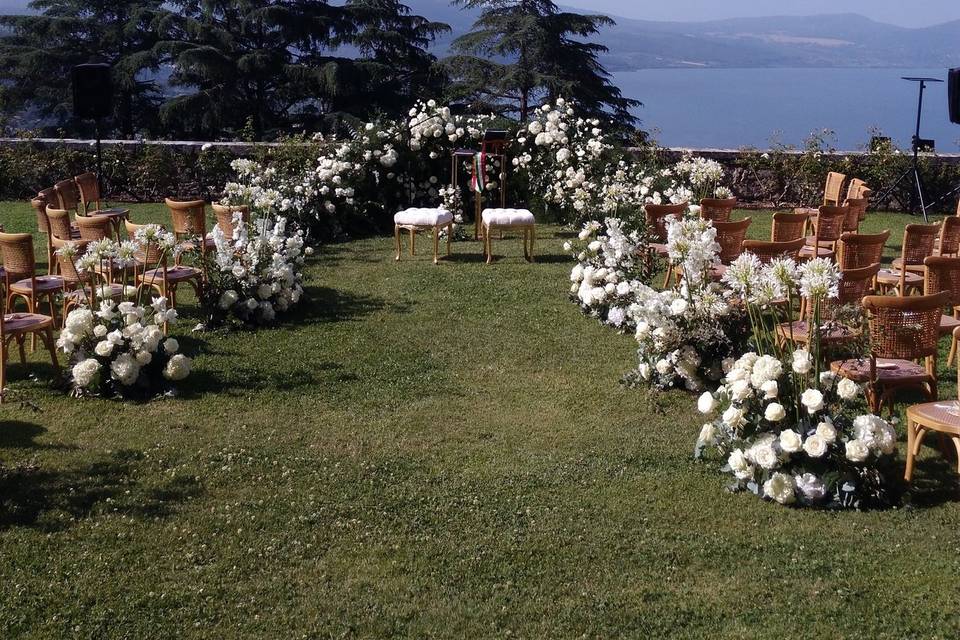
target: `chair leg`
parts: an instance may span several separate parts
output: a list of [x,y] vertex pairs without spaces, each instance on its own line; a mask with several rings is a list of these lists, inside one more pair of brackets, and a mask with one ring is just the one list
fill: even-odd
[[21,335],[16,335],[16,340],[17,340],[21,364],[26,364],[25,341],[25,336]]
[[412,227],[410,230],[410,256],[415,256],[415,250],[416,232]]
[[439,263],[439,233],[440,227],[436,225],[433,230],[433,262],[435,265]]
[[453,232],[453,222],[447,224],[447,236],[446,241],[447,257],[450,257],[452,254],[451,244]]
[[905,482],[909,484],[911,482],[914,468],[914,447],[916,436],[917,423],[913,421],[907,421],[907,446],[906,461],[904,477]]
[[529,260],[531,263],[535,262],[534,252],[534,248],[536,236],[536,230],[535,226],[531,226],[529,232]]
[[395,246],[396,250],[395,261],[399,261],[401,253],[401,232],[399,226],[395,225]]
[[491,264],[493,260],[492,251],[492,230],[490,226],[484,224],[483,230],[484,238],[484,242],[486,257],[486,264]]
[[60,367],[56,353],[55,343],[52,328],[48,327],[45,331],[44,341],[50,354],[52,363],[54,367],[59,373]]
[[0,334],[0,404],[4,403],[6,388],[6,372],[7,350],[7,340]]

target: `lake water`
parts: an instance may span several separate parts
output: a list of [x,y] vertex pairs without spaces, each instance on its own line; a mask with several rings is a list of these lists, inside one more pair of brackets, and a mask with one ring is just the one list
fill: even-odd
[[[925,76],[946,79],[946,69],[651,69],[639,71],[614,73],[614,80],[625,96],[641,100],[645,105],[637,111],[644,129],[651,130],[658,141],[665,146],[733,148],[748,146],[767,148],[774,134],[783,142],[798,145],[815,129],[829,128],[836,132],[836,148],[844,150],[862,149],[870,141],[870,128],[877,128],[908,148],[915,125],[918,84],[901,80],[900,76]],[[938,152],[960,151],[960,126],[949,123],[946,83],[929,85],[925,92],[921,137],[936,139]]]

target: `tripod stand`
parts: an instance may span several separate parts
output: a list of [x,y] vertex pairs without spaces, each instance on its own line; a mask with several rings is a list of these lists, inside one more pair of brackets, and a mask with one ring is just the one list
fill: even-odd
[[[920,138],[920,132],[924,93],[927,82],[942,83],[940,79],[925,77],[902,77],[903,80],[919,83],[918,103],[915,133],[912,139],[913,158],[911,167],[904,172],[880,197],[881,202],[887,198],[905,180],[912,176],[915,189],[915,195],[919,198],[920,210],[926,223],[928,221],[927,214],[928,206],[924,198],[924,191],[919,169],[919,152],[925,141]],[[913,193],[909,205],[910,210],[913,210]]]

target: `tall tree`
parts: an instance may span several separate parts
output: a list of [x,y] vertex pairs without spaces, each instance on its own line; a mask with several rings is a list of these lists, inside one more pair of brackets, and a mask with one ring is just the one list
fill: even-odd
[[0,78],[5,84],[5,107],[20,112],[29,112],[32,119],[58,126],[85,127],[72,118],[71,68],[76,64],[97,62],[111,64],[116,100],[112,129],[130,137],[138,129],[153,128],[160,94],[155,74],[160,70],[160,61],[154,50],[158,37],[153,26],[164,0],[34,0],[30,5],[37,15],[0,16],[0,23],[8,31],[0,40]]
[[633,125],[636,120],[629,111],[640,102],[623,97],[619,89],[610,83],[610,75],[599,62],[598,55],[607,51],[606,47],[586,40],[599,32],[600,28],[615,24],[609,17],[597,15],[585,15],[561,11],[551,0],[454,0],[453,4],[468,9],[481,9],[481,14],[470,32],[456,39],[452,48],[458,53],[446,61],[454,81],[454,97],[470,100],[477,108],[492,108],[500,112],[516,114],[525,121],[536,101],[563,96],[577,101],[586,113],[620,125]]
[[445,23],[433,22],[422,16],[412,14],[408,6],[396,0],[346,0],[346,8],[355,29],[343,38],[343,42],[356,48],[359,54],[358,66],[367,76],[367,89],[361,97],[368,110],[372,108],[393,115],[403,113],[416,98],[438,94],[443,88],[445,75],[428,49],[437,35],[451,31]]

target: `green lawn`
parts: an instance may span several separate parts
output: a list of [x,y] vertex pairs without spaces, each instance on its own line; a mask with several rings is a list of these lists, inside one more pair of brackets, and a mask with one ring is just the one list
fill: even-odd
[[[956,600],[960,573],[960,508],[957,478],[935,451],[924,454],[909,507],[885,512],[834,513],[793,510],[723,491],[725,479],[714,466],[691,460],[700,423],[693,398],[680,392],[654,394],[620,388],[619,378],[634,365],[633,341],[584,318],[566,296],[569,266],[556,228],[543,228],[534,265],[521,261],[519,239],[495,242],[501,261],[485,267],[477,243],[456,243],[454,259],[433,267],[427,254],[393,263],[392,237],[325,246],[307,270],[308,302],[279,329],[230,334],[189,334],[196,320],[187,298],[176,334],[198,358],[183,397],[146,403],[70,399],[48,384],[50,365],[10,366],[13,392],[37,408],[10,403],[0,408],[0,550],[0,638],[307,638],[400,637],[955,638],[960,631]],[[8,230],[33,230],[32,214],[24,204],[0,204],[0,219]],[[876,215],[866,227],[901,229],[908,217]],[[135,207],[134,220],[164,219],[159,207]],[[755,214],[754,237],[766,237],[768,213]],[[942,366],[944,396],[955,393],[950,372]]]

